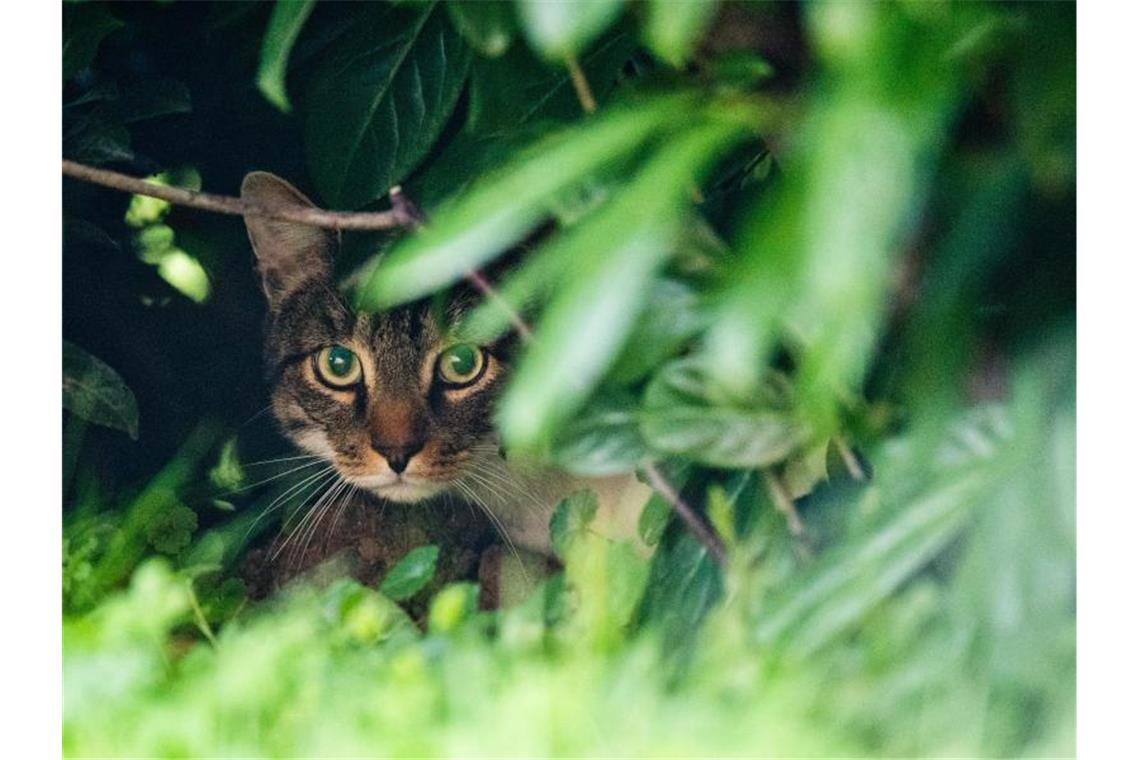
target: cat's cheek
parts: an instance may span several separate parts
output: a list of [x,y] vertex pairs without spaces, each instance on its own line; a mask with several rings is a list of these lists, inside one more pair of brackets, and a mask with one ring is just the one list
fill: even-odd
[[325,433],[318,430],[306,430],[292,436],[294,442],[300,449],[330,461],[335,459],[336,453]]

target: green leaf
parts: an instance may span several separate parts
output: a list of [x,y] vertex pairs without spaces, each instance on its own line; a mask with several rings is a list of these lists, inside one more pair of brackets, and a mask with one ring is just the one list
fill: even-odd
[[566,255],[575,262],[537,327],[534,341],[520,361],[499,412],[500,429],[506,442],[521,449],[533,448],[548,438],[553,428],[565,420],[583,403],[621,348],[646,299],[655,272],[672,253],[685,215],[691,189],[712,156],[729,147],[740,133],[735,124],[714,123],[699,126],[665,144],[633,181],[606,206],[533,255]]
[[138,407],[134,395],[115,371],[103,362],[67,340],[63,342],[63,407],[90,422],[124,431],[133,439],[138,439]]
[[446,5],[449,17],[456,29],[473,48],[483,55],[494,58],[503,55],[510,46],[514,33],[514,19],[510,5],[504,2],[461,2],[457,0],[447,0]]
[[554,446],[553,458],[558,465],[569,472],[581,475],[600,476],[631,472],[647,457],[648,451],[641,438],[638,423],[636,400],[627,393],[614,393],[599,396],[560,430]]
[[429,545],[413,549],[386,574],[380,586],[380,591],[394,601],[403,601],[412,597],[434,579],[440,547],[436,545]]
[[443,129],[463,89],[472,53],[449,23],[443,8],[432,5],[393,5],[386,3],[372,6],[362,20],[349,27],[321,59],[308,79],[303,104],[304,136],[309,165],[321,195],[334,207],[357,208],[386,195],[389,188],[402,180],[423,159]]
[[103,5],[92,3],[65,5],[63,12],[63,35],[62,72],[64,81],[70,80],[83,69],[91,64],[103,39],[112,32],[124,26],[123,22],[108,13]]
[[315,5],[315,0],[278,0],[274,7],[263,40],[257,78],[257,86],[264,96],[280,110],[287,112],[291,109],[285,85],[285,79],[290,51]]
[[624,0],[517,0],[517,6],[523,29],[532,47],[548,59],[561,61],[580,52],[617,19],[623,8]]
[[147,540],[156,551],[166,554],[176,554],[191,543],[193,534],[198,528],[197,514],[186,506],[173,501],[169,506],[160,512],[147,526]]
[[565,557],[572,544],[587,532],[596,515],[599,506],[597,496],[591,490],[582,490],[571,494],[560,500],[550,519],[551,544],[560,557]]
[[505,169],[477,183],[470,191],[437,213],[429,226],[404,240],[385,256],[358,294],[362,308],[379,309],[419,298],[452,283],[500,254],[544,218],[553,195],[596,170],[626,156],[679,113],[689,98],[683,95],[655,99],[603,115],[575,130],[568,130],[534,145]]
[[648,7],[648,15],[645,26],[645,40],[653,52],[674,67],[682,67],[714,17],[719,4],[714,0],[650,0]]
[[644,309],[634,328],[626,350],[621,355],[611,371],[610,378],[618,383],[630,383],[643,379],[703,329],[706,319],[700,308],[698,296],[694,288],[679,279],[661,278],[654,282]]
[[772,375],[747,406],[732,403],[720,394],[707,376],[704,363],[698,357],[673,361],[656,374],[646,390],[641,429],[644,438],[652,448],[668,453],[685,455],[713,467],[750,468],[766,466],[784,459],[807,439],[808,429],[793,416],[787,382],[779,376]]

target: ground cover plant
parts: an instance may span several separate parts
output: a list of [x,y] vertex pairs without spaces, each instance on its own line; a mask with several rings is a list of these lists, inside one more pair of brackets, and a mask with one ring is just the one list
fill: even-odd
[[[66,3],[63,33],[64,210],[63,495],[64,752],[70,756],[709,755],[790,756],[1061,756],[1075,753],[1075,8],[1066,4],[571,2],[512,2]],[[596,497],[583,491],[562,501],[549,525],[558,562],[517,566],[503,549],[493,606],[472,558],[412,530],[365,582],[331,561],[290,583],[260,583],[250,567],[306,515],[289,449],[269,418],[260,351],[264,308],[240,218],[75,179],[76,166],[147,178],[151,184],[235,196],[246,171],[267,169],[293,181],[326,209],[379,212],[410,202],[427,221],[342,234],[338,264],[357,303],[377,310],[436,295],[486,272],[494,283],[464,326],[482,341],[515,331],[523,345],[495,417],[505,448],[586,476],[636,472],[653,490],[637,526],[648,552],[589,530]]]

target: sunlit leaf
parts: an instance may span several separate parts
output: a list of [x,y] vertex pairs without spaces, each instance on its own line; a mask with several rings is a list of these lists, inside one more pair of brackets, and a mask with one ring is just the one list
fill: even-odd
[[139,412],[134,395],[115,371],[106,364],[77,346],[65,340],[63,344],[63,407],[90,422],[124,431],[134,439],[138,437]]
[[553,453],[554,460],[566,470],[577,474],[599,476],[633,471],[648,456],[648,451],[640,436],[636,399],[628,395],[615,393],[598,397],[578,415],[561,428],[556,440]]
[[668,122],[689,99],[683,96],[651,100],[636,107],[619,109],[575,130],[561,133],[533,147],[508,167],[478,183],[468,193],[437,213],[425,229],[415,234],[388,253],[358,294],[361,306],[376,309],[421,297],[453,282],[503,252],[543,218],[553,194],[637,147]]
[[718,7],[716,0],[652,0],[648,5],[648,15],[645,28],[645,38],[651,50],[674,67],[681,67],[712,20]]
[[[713,155],[729,146],[742,134],[734,124],[712,124],[694,129],[667,144],[613,201],[550,245],[575,251],[576,264],[538,323],[534,343],[524,355],[502,403],[498,421],[505,440],[522,448],[534,446],[548,436],[553,426],[569,417],[587,396],[614,359],[645,302],[654,273],[670,255],[683,221],[692,185]],[[549,251],[539,250],[533,255],[541,256]]]
[[267,99],[280,110],[288,112],[291,108],[285,85],[285,79],[289,54],[299,34],[315,5],[315,0],[277,0],[263,39],[257,78],[258,88]]
[[624,0],[516,0],[518,10],[523,29],[533,48],[552,60],[560,60],[580,52],[615,20],[623,8]]

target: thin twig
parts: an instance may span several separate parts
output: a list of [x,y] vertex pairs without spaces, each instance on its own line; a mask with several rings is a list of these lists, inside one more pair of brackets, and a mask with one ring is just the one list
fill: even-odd
[[195,191],[184,188],[161,185],[117,172],[93,167],[64,159],[62,163],[62,171],[65,176],[125,192],[157,198],[175,204],[212,212],[243,216],[248,215],[295,222],[321,228],[365,231],[372,230],[405,229],[416,226],[419,220],[409,217],[407,209],[396,199],[401,197],[398,187],[394,189],[393,207],[390,211],[370,212],[341,212],[301,206],[265,206],[235,197]]
[[577,97],[582,108],[586,113],[591,114],[597,110],[597,104],[584,71],[575,56],[570,55],[565,58],[565,64],[569,72]]
[[764,469],[763,475],[768,492],[778,510],[784,514],[789,533],[798,538],[804,535],[804,527],[795,505],[794,500],[776,474],[770,469]]
[[863,467],[858,458],[844,436],[835,436],[834,441],[839,453],[850,476],[857,482],[863,482],[867,480],[867,476]]
[[726,563],[726,551],[721,541],[704,523],[694,510],[681,496],[653,463],[643,465],[642,469],[651,487],[663,497],[691,531],[696,539],[708,549],[718,563],[722,565]]

